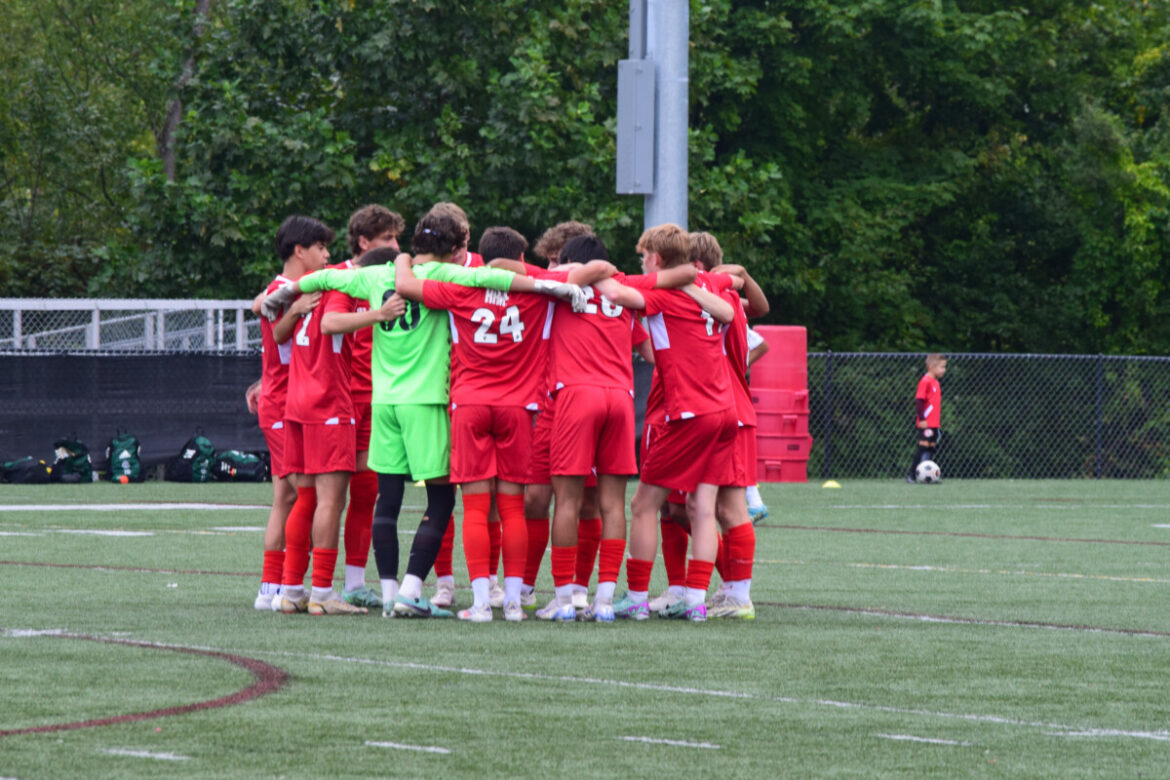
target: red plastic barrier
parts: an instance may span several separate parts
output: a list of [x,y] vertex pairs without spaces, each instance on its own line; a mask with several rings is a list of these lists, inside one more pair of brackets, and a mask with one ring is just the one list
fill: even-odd
[[765,325],[753,328],[769,344],[769,350],[751,366],[751,388],[766,389],[807,390],[808,379],[807,364],[807,330],[800,326],[774,326]]
[[759,326],[754,329],[769,343],[769,350],[751,366],[751,393],[757,416],[757,476],[761,482],[807,482],[807,463],[813,439],[808,435],[809,399],[807,361],[807,330],[799,326]]

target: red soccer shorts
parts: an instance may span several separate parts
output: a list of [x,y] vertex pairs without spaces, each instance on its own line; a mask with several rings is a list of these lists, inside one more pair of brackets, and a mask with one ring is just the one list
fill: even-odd
[[550,443],[554,417],[552,403],[550,402],[536,415],[532,438],[532,450],[529,456],[529,473],[525,483],[546,485],[551,484],[549,466]]
[[362,399],[354,399],[354,415],[356,422],[356,445],[355,449],[357,452],[368,451],[369,447],[372,428],[372,406],[369,397]]
[[757,430],[755,426],[738,426],[735,443],[732,450],[733,478],[732,487],[751,487],[757,483],[757,451],[756,436]]
[[668,422],[654,441],[647,458],[642,464],[641,482],[691,493],[701,483],[722,486],[732,485],[733,479],[732,452],[738,427],[736,417],[731,409]]
[[333,418],[338,421],[321,424],[286,421],[286,451],[288,455],[287,465],[291,473],[312,475],[335,472],[352,472],[356,470],[356,427],[354,419],[348,417],[343,419]]
[[583,385],[574,385],[559,390],[556,401],[556,411],[550,443],[550,473],[554,475],[587,476],[595,467],[598,474],[623,475],[638,473],[634,450],[636,431],[633,402],[630,391]]
[[[648,461],[649,454],[660,438],[666,423],[653,423],[645,422],[640,444],[640,461],[643,465]],[[685,506],[686,500],[686,493],[680,490],[672,490],[668,497],[669,503]]]
[[286,445],[287,438],[285,425],[284,421],[277,421],[271,425],[261,428],[268,448],[270,459],[270,471],[274,478],[283,478],[294,472],[288,467],[288,455]]
[[530,471],[528,461],[532,448],[534,413],[522,407],[512,406],[461,405],[452,407],[451,414],[451,482],[466,483],[496,477],[513,483],[527,483]]

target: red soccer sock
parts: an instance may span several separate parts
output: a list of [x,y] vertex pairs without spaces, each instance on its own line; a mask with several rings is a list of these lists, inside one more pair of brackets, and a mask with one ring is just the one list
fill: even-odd
[[544,517],[526,517],[525,522],[527,533],[527,549],[524,576],[524,584],[531,586],[535,586],[545,551],[548,545],[550,530],[550,522],[548,516]]
[[714,566],[713,562],[691,559],[688,569],[686,587],[692,589],[706,591],[709,587],[711,576]]
[[527,524],[524,514],[524,495],[513,495],[497,494],[496,498],[498,511],[500,516],[501,536],[501,545],[505,577],[525,577],[528,553]]
[[349,501],[344,524],[345,565],[364,568],[367,564],[371,541],[373,515],[378,491],[377,474],[371,471],[360,471],[352,475],[349,484]]
[[645,592],[649,590],[653,561],[631,558],[626,561],[628,590],[638,592]]
[[313,568],[312,573],[312,588],[331,589],[338,553],[337,548],[320,548],[314,547],[312,551]]
[[262,582],[267,583],[279,584],[282,582],[285,554],[283,550],[265,550],[263,554]]
[[725,544],[727,563],[725,581],[735,581],[748,580],[752,578],[756,539],[755,530],[751,523],[745,523],[729,530],[725,536]]
[[456,524],[453,515],[449,522],[433,566],[436,577],[453,576],[453,552],[455,529]]
[[491,500],[490,492],[470,494],[463,492],[464,517],[463,526],[463,543],[469,576],[472,581],[489,576],[489,553],[490,547],[488,515],[490,510]]
[[576,555],[576,547],[561,547],[554,545],[551,554],[552,574],[555,586],[559,587],[571,584],[573,580]]
[[721,578],[725,581],[729,581],[728,572],[728,563],[727,554],[728,550],[725,538],[722,534],[717,536],[718,546],[716,556],[714,563],[714,569],[719,573]]
[[312,523],[316,507],[316,487],[297,488],[297,499],[285,522],[285,555],[281,583],[286,586],[303,588],[305,575],[308,570]]
[[600,549],[598,583],[611,582],[616,583],[625,554],[626,542],[622,537],[617,539],[601,539],[599,545]]
[[497,496],[497,514],[496,522],[492,522],[490,514],[487,528],[490,542],[489,565],[489,575],[496,575],[499,569],[499,565],[501,557],[502,541],[503,532],[502,525],[502,515],[499,509]]
[[665,519],[661,521],[662,545],[662,553],[669,586],[685,587],[686,576],[687,554],[689,539],[687,531],[671,519]]
[[587,588],[594,569],[594,564],[601,541],[602,521],[599,517],[579,519],[578,526],[578,538],[574,584]]

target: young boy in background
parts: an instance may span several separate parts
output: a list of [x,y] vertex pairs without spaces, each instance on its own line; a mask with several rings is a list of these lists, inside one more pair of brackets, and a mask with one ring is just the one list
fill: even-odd
[[918,383],[915,398],[916,412],[915,416],[917,448],[906,481],[910,483],[916,483],[916,470],[919,464],[926,460],[934,460],[941,437],[941,389],[938,381],[946,374],[947,358],[939,353],[932,353],[925,356],[926,372]]

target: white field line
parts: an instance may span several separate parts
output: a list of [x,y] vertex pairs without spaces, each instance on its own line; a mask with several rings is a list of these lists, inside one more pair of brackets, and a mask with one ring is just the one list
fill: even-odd
[[899,734],[875,734],[874,737],[890,740],[952,746],[971,746],[972,743],[967,742],[937,738],[930,738]]
[[246,655],[267,655],[284,656],[307,660],[347,663],[446,674],[500,678],[525,681],[563,683],[586,686],[598,686],[671,693],[687,696],[713,697],[797,705],[876,712],[1034,729],[1081,735],[1110,736],[1170,742],[1170,731],[1109,730],[1039,721],[1031,721],[1001,716],[970,713],[957,713],[825,699],[805,699],[782,696],[763,696],[742,692],[668,685],[591,677],[491,670],[468,667],[458,667],[412,662],[261,649],[247,650],[225,650],[221,648],[200,648]]
[[171,761],[181,761],[190,760],[189,756],[174,753],[164,752],[154,752],[142,750],[135,750],[119,748],[106,748],[99,751],[109,755],[123,756]]
[[720,745],[702,742],[690,742],[678,740],[654,738],[643,736],[621,736],[616,739],[625,741],[652,744],[658,744],[676,747],[683,747],[707,749],[721,749]]
[[[38,532],[14,532],[0,531],[0,536],[43,537],[53,533],[62,534],[89,535],[117,537],[151,537],[157,534],[174,535],[220,536],[229,535],[241,532],[261,532],[266,529],[262,527],[240,527],[238,528],[215,528],[207,530],[168,530],[128,531],[116,529],[76,529],[60,528],[48,529]],[[415,536],[416,531],[408,529],[398,531],[398,536]]]
[[941,508],[950,509],[1056,509],[1060,510],[1071,509],[1170,509],[1170,504],[1099,504],[1087,503],[1063,503],[1053,504],[1045,503],[965,504],[855,504],[829,505],[828,509],[845,510],[919,510],[924,509],[937,510]]
[[0,512],[94,511],[99,512],[184,510],[189,511],[255,510],[269,510],[269,505],[239,504],[192,503],[104,503],[102,504],[0,504]]
[[[1036,729],[1068,735],[1121,737],[1170,742],[1170,730],[1155,731],[1105,729],[974,713],[958,713],[826,699],[805,699],[783,696],[763,696],[751,693],[567,675],[554,675],[530,672],[514,672],[467,667],[456,667],[408,661],[402,661],[265,649],[228,649],[220,647],[194,646],[152,642],[144,643],[161,649],[188,648],[251,656],[266,655],[299,659],[353,664],[442,674],[507,679],[542,683],[547,682],[672,693],[687,696],[696,696],[864,711]],[[0,628],[0,637],[17,638],[67,633],[65,629],[41,630]]]
[[365,746],[393,749],[414,751],[438,754],[450,754],[450,750],[445,748],[434,746],[423,746],[409,745],[391,742],[377,741],[366,741]]
[[[871,563],[865,562],[846,562],[833,565],[853,568],[915,571],[954,574],[970,574],[996,576],[1018,576],[1075,579],[1120,582],[1159,584],[1170,584],[1170,580],[1151,577],[1129,577],[1113,575],[1098,575],[1078,573],[1052,572],[1029,570],[1016,570],[968,569],[946,566]],[[813,562],[796,559],[755,559],[755,565],[825,566],[823,562]]]

